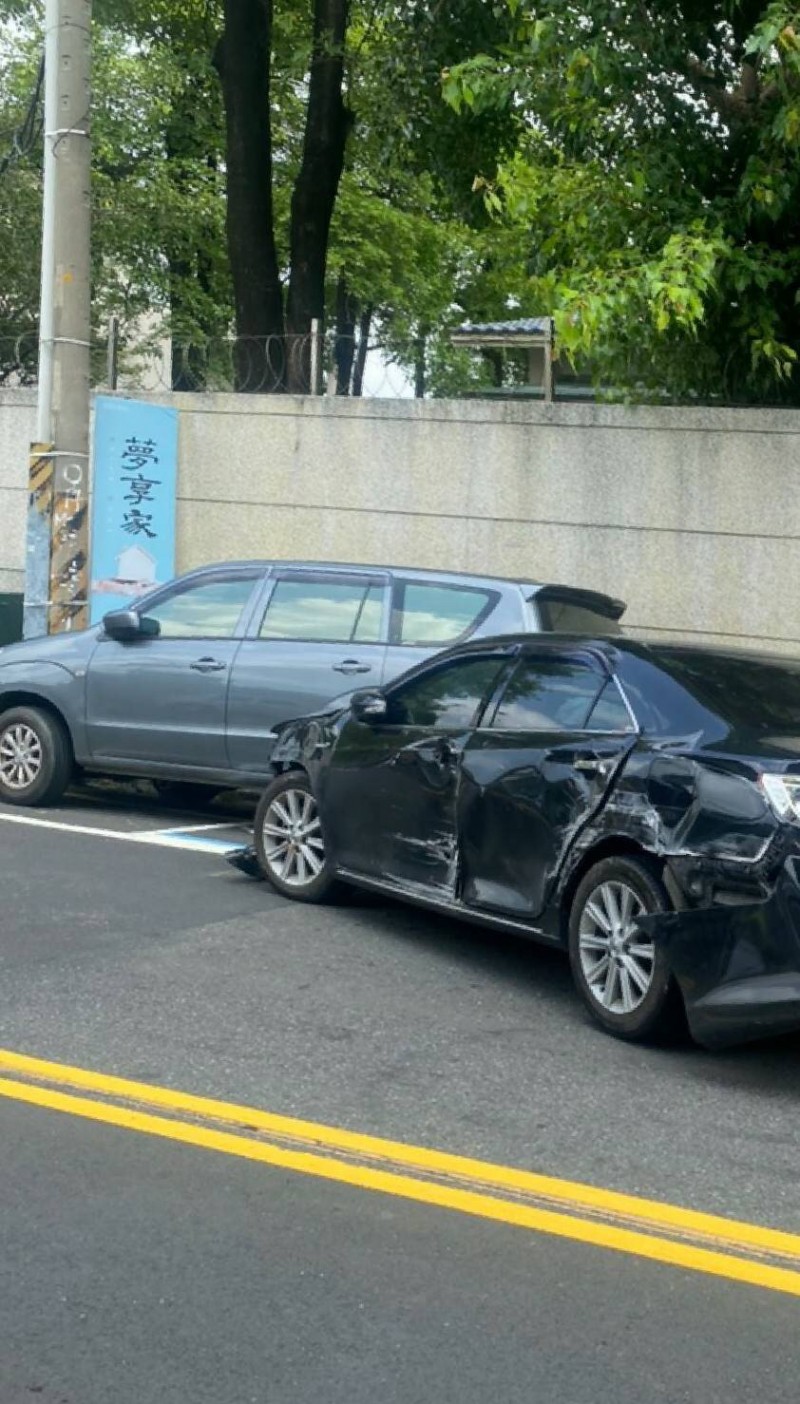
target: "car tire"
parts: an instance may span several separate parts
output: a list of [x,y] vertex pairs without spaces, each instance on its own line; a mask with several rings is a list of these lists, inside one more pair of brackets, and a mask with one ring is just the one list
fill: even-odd
[[73,776],[74,764],[71,742],[65,727],[56,716],[42,709],[17,705],[0,714],[0,802],[18,806],[47,806],[55,804],[62,796]]
[[254,822],[254,844],[262,872],[274,889],[282,895],[297,901],[319,903],[333,899],[338,885],[330,871],[321,821],[308,777],[303,771],[292,771],[277,777],[263,793],[256,810]]
[[668,893],[657,875],[643,862],[627,856],[605,858],[586,873],[575,892],[569,915],[569,955],[575,985],[591,1016],[609,1033],[630,1041],[654,1040],[672,1035],[681,1024],[682,1002],[661,946],[635,934],[634,924],[637,917],[672,910]]

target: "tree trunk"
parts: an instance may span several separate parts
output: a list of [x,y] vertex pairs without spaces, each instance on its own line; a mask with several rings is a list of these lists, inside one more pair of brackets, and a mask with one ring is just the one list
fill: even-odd
[[336,325],[336,337],[334,353],[336,372],[336,394],[342,396],[349,396],[356,346],[356,319],[358,315],[358,300],[349,293],[345,277],[341,274],[337,286]]
[[308,392],[310,381],[310,327],[312,318],[325,319],[325,276],[330,225],[343,167],[346,140],[352,118],[343,99],[344,48],[350,0],[315,0],[313,41],[306,120],[301,165],[292,195],[290,236],[291,266],[287,313],[289,340],[288,388],[300,393]]
[[363,393],[363,384],[366,365],[373,312],[373,307],[369,304],[362,313],[360,320],[358,346],[353,378],[352,395],[356,397],[361,397]]
[[[172,232],[167,240],[165,250],[169,275],[171,349],[170,383],[172,391],[191,392],[206,389],[204,354],[188,334],[188,326],[193,320],[189,291],[195,274],[194,261],[198,264],[196,275],[200,276],[201,250],[188,247],[183,231]],[[177,94],[165,127],[165,148],[170,179],[180,193],[186,188],[186,162],[203,155],[195,135],[194,117],[197,103],[202,100],[202,85],[188,76],[184,88]]]
[[270,92],[273,0],[224,0],[225,30],[214,60],[221,79],[226,118],[227,205],[227,239],[233,287],[237,339],[234,360],[236,389],[264,393],[284,388],[283,301],[273,224]]

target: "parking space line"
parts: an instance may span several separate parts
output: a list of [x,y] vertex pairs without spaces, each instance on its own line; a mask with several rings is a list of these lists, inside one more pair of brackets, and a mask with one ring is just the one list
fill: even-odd
[[164,836],[174,834],[180,835],[231,829],[242,828],[241,822],[233,821],[210,823],[174,826],[169,828],[162,828],[151,830],[137,831],[140,837],[151,836]]
[[738,1282],[800,1297],[800,1235],[728,1219],[596,1187],[377,1138],[80,1069],[0,1050],[0,1097],[371,1191],[383,1193]]
[[181,838],[182,830],[157,830],[125,832],[103,827],[69,823],[62,821],[42,819],[27,815],[0,813],[0,822],[8,823],[60,832],[107,839],[141,845],[177,849],[186,851],[219,853],[228,852],[245,846],[244,840],[229,841],[188,833]]

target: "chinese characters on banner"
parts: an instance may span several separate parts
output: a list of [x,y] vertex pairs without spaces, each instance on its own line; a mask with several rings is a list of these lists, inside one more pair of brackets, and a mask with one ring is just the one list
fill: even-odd
[[124,606],[175,575],[175,518],[178,422],[177,411],[128,399],[99,396],[96,401],[95,422],[92,533],[91,623],[97,623],[107,611]]

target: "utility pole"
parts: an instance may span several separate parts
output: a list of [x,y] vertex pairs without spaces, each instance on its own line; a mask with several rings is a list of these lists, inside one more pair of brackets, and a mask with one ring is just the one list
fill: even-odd
[[84,627],[87,621],[89,544],[88,500],[90,399],[91,277],[90,136],[91,0],[46,0],[44,183],[40,328],[39,385],[36,439],[30,455],[24,637]]

